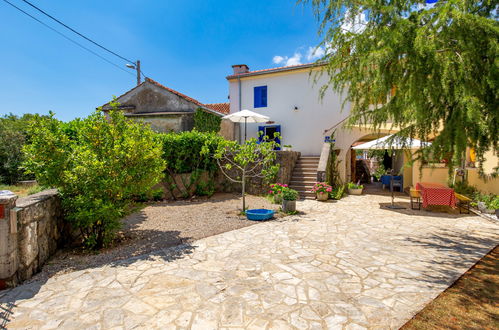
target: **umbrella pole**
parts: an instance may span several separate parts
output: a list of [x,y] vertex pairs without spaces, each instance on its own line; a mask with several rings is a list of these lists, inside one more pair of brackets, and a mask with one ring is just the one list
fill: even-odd
[[244,138],[244,142],[246,142],[247,138],[247,117],[245,117],[245,129],[244,134],[245,132]]

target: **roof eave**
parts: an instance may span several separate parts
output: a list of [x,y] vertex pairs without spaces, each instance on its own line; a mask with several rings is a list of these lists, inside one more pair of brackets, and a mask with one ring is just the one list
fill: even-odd
[[247,77],[260,75],[271,74],[281,72],[291,71],[317,67],[326,65],[324,64],[326,63],[309,63],[311,64],[306,64],[294,66],[276,68],[245,73],[235,74],[227,76],[226,77],[227,80],[229,80]]

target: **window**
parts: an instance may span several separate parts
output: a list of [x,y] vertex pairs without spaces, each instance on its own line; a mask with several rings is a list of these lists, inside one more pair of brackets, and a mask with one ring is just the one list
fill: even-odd
[[254,87],[254,108],[267,107],[267,86],[256,86],[258,87]]

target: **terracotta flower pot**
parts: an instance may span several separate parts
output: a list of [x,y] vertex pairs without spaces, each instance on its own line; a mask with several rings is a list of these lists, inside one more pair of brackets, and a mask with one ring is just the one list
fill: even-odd
[[351,195],[362,195],[363,189],[364,188],[354,189],[350,189],[349,187],[348,192]]
[[322,201],[327,201],[329,197],[329,194],[328,193],[318,192],[316,194],[317,200]]

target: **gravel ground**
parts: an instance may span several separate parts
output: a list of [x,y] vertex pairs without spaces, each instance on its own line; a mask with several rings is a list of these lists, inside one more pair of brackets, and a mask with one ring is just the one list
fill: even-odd
[[[97,266],[104,264],[108,264],[135,256],[139,256],[170,247],[189,243],[195,240],[240,228],[257,224],[260,222],[250,221],[240,214],[242,200],[240,195],[230,194],[216,194],[209,198],[199,198],[186,201],[164,202],[153,203],[140,210],[126,217],[123,221],[123,230],[118,233],[118,237],[113,246],[96,254],[85,253],[78,249],[64,249],[57,252],[45,265],[40,273],[34,276],[32,280],[43,280],[55,275]],[[271,204],[265,197],[251,196],[246,196],[246,203],[249,208],[265,208],[277,210],[279,205]],[[275,213],[277,218],[282,217],[282,214]]]

